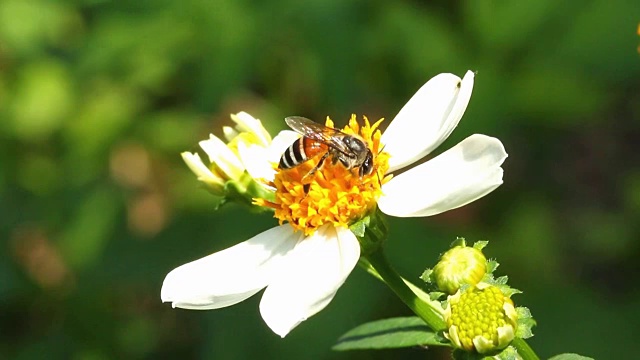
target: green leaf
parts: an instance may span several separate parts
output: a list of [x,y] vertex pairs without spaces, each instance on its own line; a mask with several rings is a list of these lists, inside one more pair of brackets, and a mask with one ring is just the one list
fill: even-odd
[[589,357],[587,357],[572,353],[564,353],[566,354],[561,354],[554,356],[548,360],[593,360],[593,358]]
[[406,347],[431,345],[434,346],[450,346],[447,340],[436,333],[425,324],[424,321],[417,317],[401,317],[375,321],[361,325],[351,330],[342,336],[337,343],[332,349],[337,351],[371,349],[399,348]]

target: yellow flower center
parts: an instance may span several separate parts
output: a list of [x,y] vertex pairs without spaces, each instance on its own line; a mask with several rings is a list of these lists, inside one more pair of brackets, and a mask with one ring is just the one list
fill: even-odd
[[[275,208],[275,217],[279,219],[280,224],[287,222],[296,229],[310,235],[318,228],[327,223],[346,227],[363,217],[373,209],[381,193],[381,186],[392,177],[384,175],[389,168],[388,163],[389,155],[381,150],[380,142],[381,132],[377,129],[382,119],[371,125],[365,116],[363,127],[357,123],[356,116],[352,115],[348,126],[342,129],[343,133],[360,137],[372,152],[374,165],[372,174],[360,176],[357,168],[347,169],[339,160],[334,164],[330,155],[323,163],[314,175],[304,177],[321,161],[322,153],[290,169],[278,169],[274,181],[271,185],[275,187],[275,201],[271,202],[261,199],[254,199],[255,204]],[[325,126],[333,128],[333,122],[328,117]]]
[[503,307],[507,302],[513,309],[513,303],[511,299],[506,296],[496,286],[490,286],[483,289],[478,289],[473,287],[463,292],[459,299],[450,303],[451,309],[451,316],[446,320],[448,327],[456,326],[460,342],[463,348],[470,351],[475,349],[473,341],[477,336],[481,336],[495,344],[500,344],[498,327],[511,326],[515,329],[517,325],[515,320],[510,318]]

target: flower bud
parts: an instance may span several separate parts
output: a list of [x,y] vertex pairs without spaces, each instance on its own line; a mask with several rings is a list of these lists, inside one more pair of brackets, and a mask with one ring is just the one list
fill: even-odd
[[463,245],[456,246],[444,253],[439,261],[433,270],[433,277],[439,289],[444,292],[450,295],[456,293],[461,286],[466,284],[471,285],[475,285],[482,280],[487,271],[487,261],[481,250],[472,247],[468,247]]
[[484,353],[505,348],[514,339],[517,326],[518,315],[511,299],[502,293],[498,287],[482,283],[476,285],[449,297],[448,305],[445,310],[444,317],[448,328],[444,335],[452,342],[454,346],[469,351],[476,351],[480,353]]
[[271,142],[271,137],[259,121],[246,113],[242,112],[238,114],[232,114],[231,118],[236,124],[235,128],[223,127],[224,136],[229,141],[225,142],[213,134],[208,139],[198,142],[208,159],[203,160],[198,153],[184,152],[181,155],[188,166],[209,191],[223,199],[223,203],[227,201],[237,201],[251,205],[253,198],[269,198],[273,196],[271,190],[260,182],[260,176],[252,173],[247,166],[247,156],[243,156],[242,150],[254,146],[259,147],[264,153]]

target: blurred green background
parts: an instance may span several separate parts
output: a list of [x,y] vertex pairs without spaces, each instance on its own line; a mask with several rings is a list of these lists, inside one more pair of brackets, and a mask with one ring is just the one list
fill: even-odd
[[640,166],[640,63],[638,27],[640,4],[637,0],[587,1],[314,1],[129,0],[125,1],[74,0],[1,0],[0,5],[0,220],[2,243],[0,254],[0,358],[25,359],[195,358],[202,359],[286,358],[293,359],[366,359],[381,358],[448,359],[447,351],[416,349],[388,352],[331,352],[330,347],[340,335],[360,323],[384,317],[409,315],[409,311],[381,284],[357,268],[328,308],[302,324],[283,340],[271,332],[261,320],[258,310],[259,295],[231,308],[204,312],[176,310],[160,302],[160,287],[168,270],[246,239],[276,223],[267,215],[252,215],[234,205],[213,213],[213,201],[178,156],[212,132],[221,135],[221,126],[232,124],[228,114],[245,111],[261,119],[273,134],[284,127],[283,117],[294,114],[322,120],[327,114],[342,126],[352,112],[389,120],[427,79],[443,71],[462,76],[467,69],[478,71],[471,103],[460,125],[439,152],[475,132],[498,136],[508,149],[504,185],[491,195],[464,208],[426,219],[392,219],[388,254],[404,275],[417,281],[425,266],[431,266],[456,236],[491,241],[486,253],[502,264],[497,274],[509,274],[511,284],[525,293],[514,297],[516,304],[530,307],[539,324],[530,343],[542,358],[563,352],[576,352],[602,359],[623,359],[637,356],[637,335],[640,331]]

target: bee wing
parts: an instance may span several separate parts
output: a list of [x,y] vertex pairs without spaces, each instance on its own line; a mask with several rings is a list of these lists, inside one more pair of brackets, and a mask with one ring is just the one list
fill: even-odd
[[285,118],[285,122],[294,130],[302,135],[311,139],[325,144],[349,156],[353,155],[353,152],[347,147],[342,139],[346,134],[339,130],[322,125],[311,120],[310,119],[298,116],[292,116]]

